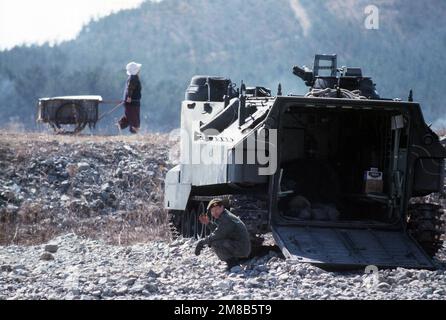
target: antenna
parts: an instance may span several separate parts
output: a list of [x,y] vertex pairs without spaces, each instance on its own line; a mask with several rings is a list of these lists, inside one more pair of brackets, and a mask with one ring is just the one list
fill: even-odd
[[246,93],[246,86],[243,81],[244,80],[241,80],[241,84],[240,89],[241,95],[243,95],[243,97]]
[[411,88],[410,91],[408,99],[409,102],[413,102],[413,91]]

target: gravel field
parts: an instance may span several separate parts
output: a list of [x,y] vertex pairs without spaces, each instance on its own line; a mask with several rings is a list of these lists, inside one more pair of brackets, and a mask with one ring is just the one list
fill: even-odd
[[363,270],[353,271],[329,272],[308,264],[296,264],[280,258],[274,250],[261,257],[255,258],[229,271],[225,271],[225,264],[219,261],[208,248],[197,258],[193,253],[195,241],[190,239],[178,239],[171,242],[156,241],[128,246],[107,245],[101,241],[84,239],[71,233],[53,239],[50,243],[36,246],[9,246],[0,248],[0,299],[241,299],[245,300],[258,299],[440,299],[446,299],[446,268],[441,268],[435,271],[399,269],[381,270],[376,274],[365,274]]

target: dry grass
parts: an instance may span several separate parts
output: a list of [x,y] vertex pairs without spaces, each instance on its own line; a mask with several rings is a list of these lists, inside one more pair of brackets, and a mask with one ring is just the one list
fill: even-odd
[[64,221],[56,221],[52,213],[47,213],[38,205],[22,205],[19,210],[19,214],[11,214],[6,211],[1,214],[0,225],[0,245],[34,245],[45,243],[59,235],[73,233],[91,239],[99,239],[114,245],[128,245],[155,240],[170,240],[172,236],[166,211],[162,207],[147,203],[143,203],[137,210],[117,213],[118,217],[114,216],[98,216],[93,214],[87,218],[77,212],[70,210],[64,213]]
[[109,143],[125,142],[129,143],[134,142],[138,142],[152,144],[165,144],[168,139],[168,134],[141,134],[124,136],[126,135],[112,135],[108,136],[100,135],[85,135],[81,134],[75,135],[59,135],[43,133],[29,133],[13,132],[2,130],[0,130],[0,144],[10,144],[16,146],[35,142],[40,143],[44,142],[51,144],[52,142],[61,143],[77,144],[82,143],[94,143],[111,142]]

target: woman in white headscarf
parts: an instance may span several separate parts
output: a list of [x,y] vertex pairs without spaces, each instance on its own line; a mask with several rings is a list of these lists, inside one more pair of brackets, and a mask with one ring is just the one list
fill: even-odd
[[140,127],[140,111],[141,89],[141,85],[138,74],[140,73],[141,64],[134,62],[129,62],[126,67],[128,77],[124,93],[123,100],[125,103],[125,113],[123,117],[119,120],[118,124],[120,129],[124,129],[128,127],[131,133],[137,133]]

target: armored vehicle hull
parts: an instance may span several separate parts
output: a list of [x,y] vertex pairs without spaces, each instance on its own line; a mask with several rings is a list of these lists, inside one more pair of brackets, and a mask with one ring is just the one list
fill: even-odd
[[[446,149],[440,144],[437,135],[425,124],[419,103],[387,100],[363,97],[360,93],[338,88],[326,91],[323,95],[313,87],[312,93],[305,96],[271,96],[265,88],[246,88],[243,84],[238,95],[231,84],[226,94],[220,101],[210,101],[211,94],[201,96],[200,101],[184,100],[181,109],[181,162],[167,174],[165,186],[165,206],[172,215],[174,224],[183,236],[204,237],[210,232],[198,222],[198,215],[205,214],[206,203],[214,196],[223,196],[228,199],[228,207],[245,221],[254,241],[259,241],[261,234],[271,231],[277,244],[289,259],[323,265],[373,265],[387,267],[434,268],[433,257],[442,244],[443,224],[441,219],[442,209],[434,204],[410,204],[412,198],[443,191],[443,160],[446,156]],[[212,91],[211,85],[205,89]]]

